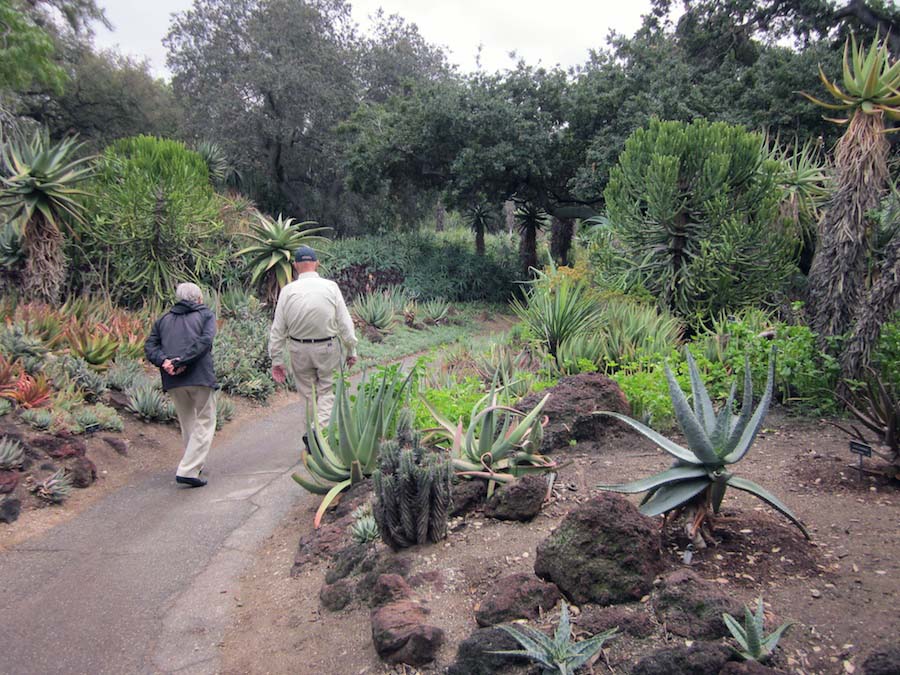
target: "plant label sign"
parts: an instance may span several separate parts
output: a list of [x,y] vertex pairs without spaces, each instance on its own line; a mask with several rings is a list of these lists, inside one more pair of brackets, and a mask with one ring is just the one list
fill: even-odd
[[849,443],[849,448],[851,453],[856,454],[861,456],[870,457],[872,456],[872,450],[871,446],[865,443],[860,442],[851,440]]

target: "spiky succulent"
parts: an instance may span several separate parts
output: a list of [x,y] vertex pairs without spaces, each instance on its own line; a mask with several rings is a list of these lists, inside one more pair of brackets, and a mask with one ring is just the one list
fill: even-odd
[[235,412],[235,405],[232,399],[220,393],[216,397],[216,426],[217,430],[221,428],[227,422],[233,419]]
[[265,291],[265,297],[273,306],[277,299],[280,289],[291,282],[293,274],[292,269],[293,253],[298,247],[324,240],[316,234],[331,229],[326,227],[310,227],[314,222],[295,222],[293,218],[284,218],[280,214],[276,220],[257,212],[258,223],[251,225],[251,233],[243,235],[251,240],[252,244],[236,254],[246,259],[251,276],[251,284],[263,284]]
[[39,498],[52,503],[61,503],[67,499],[73,486],[71,479],[64,469],[60,469],[43,480],[36,483],[29,489]]
[[[648,516],[664,514],[693,502],[701,502],[701,513],[710,507],[717,514],[728,486],[756,495],[787,517],[809,538],[809,534],[800,520],[776,497],[754,482],[733,475],[728,468],[744,458],[760,429],[772,398],[775,362],[774,348],[770,358],[765,391],[756,410],[752,412],[753,396],[749,362],[745,361],[745,378],[741,413],[735,417],[732,409],[737,383],[733,383],[726,404],[716,413],[691,353],[686,350],[693,401],[693,410],[667,364],[665,368],[675,416],[688,447],[683,447],[643,424],[619,413],[603,411],[597,413],[619,419],[638,431],[676,459],[672,468],[648,478],[621,485],[599,485],[600,489],[626,493],[646,492],[640,507],[641,513]],[[695,529],[702,523],[702,516]]]
[[22,421],[39,430],[45,430],[49,429],[53,422],[53,416],[49,410],[33,409],[29,409],[22,412],[21,417]]
[[110,366],[106,373],[106,380],[108,387],[120,391],[125,391],[133,385],[144,373],[143,367],[139,360],[124,358],[117,358]]
[[454,471],[460,474],[490,480],[492,489],[495,483],[506,483],[525,473],[552,471],[557,467],[557,463],[538,453],[542,445],[544,421],[540,418],[540,414],[550,395],[546,395],[534,408],[527,412],[499,404],[499,396],[503,388],[495,380],[490,391],[473,408],[468,429],[463,432],[462,419],[456,425],[443,416],[423,397],[422,402],[440,426],[427,431],[426,441],[436,440],[450,446]]
[[508,650],[492,652],[498,654],[514,655],[526,657],[540,664],[545,675],[573,675],[577,669],[583,666],[602,649],[604,643],[616,634],[618,628],[612,628],[580,642],[572,642],[571,637],[571,627],[568,606],[563,600],[560,619],[555,635],[551,638],[542,632],[527,626],[519,626],[501,625],[500,628],[512,636],[525,649],[517,651]]
[[[900,120],[900,61],[892,61],[888,45],[880,40],[878,34],[867,50],[864,44],[857,44],[854,34],[845,43],[843,62],[843,90],[826,76],[820,65],[819,69],[820,79],[830,94],[836,99],[837,103],[826,103],[804,92],[800,93],[813,102],[829,110],[853,112],[859,110],[867,115],[884,114],[894,120]],[[850,117],[830,120],[844,125],[850,121]]]
[[25,253],[22,246],[22,234],[14,222],[7,222],[0,230],[0,269],[11,271],[20,267],[23,263],[25,259]]
[[367,544],[377,540],[380,535],[378,525],[373,514],[370,512],[355,519],[350,528],[351,539],[355,542],[361,544]]
[[727,613],[723,613],[723,620],[726,626],[740,646],[735,652],[745,660],[751,660],[759,662],[767,660],[775,650],[778,642],[783,634],[792,624],[784,623],[767,636],[764,630],[764,610],[762,598],[759,598],[756,614],[752,613],[749,607],[745,606],[744,626],[741,626],[733,616]]
[[129,399],[128,410],[144,421],[165,421],[174,417],[169,409],[169,404],[160,391],[148,380],[134,385],[125,392]]
[[24,450],[21,444],[18,440],[11,438],[3,438],[0,442],[0,470],[11,470],[20,467],[24,459]]
[[[414,371],[405,376],[397,369],[383,371],[380,376],[369,381],[365,377],[358,383],[355,397],[351,397],[343,378],[338,378],[335,389],[335,401],[331,419],[326,433],[321,427],[315,414],[310,413],[311,427],[308,436],[309,449],[301,449],[301,461],[313,480],[294,472],[291,478],[311,493],[324,495],[314,520],[315,527],[319,526],[324,513],[341,491],[371,475],[377,470],[382,439],[390,436]],[[318,409],[314,392],[311,410]]]
[[437,324],[445,320],[449,312],[450,306],[448,302],[440,297],[435,299],[419,302],[418,307],[420,316],[423,322],[427,324]]
[[395,313],[394,304],[390,296],[381,292],[373,292],[362,295],[353,303],[352,310],[355,316],[363,323],[381,331],[388,331],[395,323]]

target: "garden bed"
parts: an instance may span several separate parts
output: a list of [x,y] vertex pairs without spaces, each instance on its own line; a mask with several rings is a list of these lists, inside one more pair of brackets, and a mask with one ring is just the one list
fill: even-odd
[[[824,422],[792,418],[775,411],[749,456],[741,464],[741,474],[778,493],[806,523],[814,539],[809,545],[795,528],[755,500],[730,491],[715,526],[719,546],[695,553],[690,569],[744,603],[762,595],[774,621],[792,621],[797,624],[783,637],[776,665],[786,672],[851,673],[876,646],[895,639],[900,623],[896,611],[898,596],[900,496],[895,485],[884,486],[865,478],[867,488],[809,479],[807,467],[813,452],[822,457],[821,466],[845,471],[842,463],[828,457],[850,459],[844,435]],[[591,498],[594,483],[630,480],[668,465],[664,455],[637,435],[614,435],[599,445],[582,441],[559,456],[570,460],[561,471],[550,504],[529,524],[494,521],[477,512],[451,522],[451,533],[445,543],[411,549],[404,556],[412,565],[407,577],[431,610],[427,620],[447,633],[436,662],[420,672],[439,672],[454,660],[458,644],[477,628],[474,612],[498,578],[517,572],[533,574],[536,547],[574,506]],[[317,500],[304,493],[292,514],[264,546],[244,578],[236,607],[236,619],[224,641],[223,672],[368,673],[392,672],[378,658],[372,644],[369,607],[357,603],[337,613],[324,610],[318,601],[328,560],[303,566],[295,577],[289,576],[299,537],[310,535]],[[648,598],[630,607],[650,624],[649,637],[622,635],[609,642],[606,657],[613,672],[627,672],[635,660],[660,647],[683,645],[690,641],[671,632],[651,610],[655,600]],[[667,538],[663,556],[666,570],[682,568],[683,544],[673,530]],[[536,624],[549,630],[559,613],[552,609]]]

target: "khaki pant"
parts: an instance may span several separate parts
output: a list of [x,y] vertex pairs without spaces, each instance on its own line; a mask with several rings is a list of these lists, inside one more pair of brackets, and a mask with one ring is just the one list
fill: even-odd
[[213,388],[202,386],[187,386],[170,389],[168,393],[175,407],[181,429],[185,451],[175,475],[184,477],[197,478],[202,470],[212,442],[216,427],[216,396]]
[[334,400],[333,386],[334,382],[334,373],[340,366],[342,359],[340,341],[336,338],[326,342],[316,343],[301,343],[289,340],[289,348],[292,372],[297,390],[300,396],[300,426],[301,434],[308,434],[308,413],[312,408],[312,395],[314,386],[318,405],[317,414],[318,422],[323,429],[327,427],[330,418]]

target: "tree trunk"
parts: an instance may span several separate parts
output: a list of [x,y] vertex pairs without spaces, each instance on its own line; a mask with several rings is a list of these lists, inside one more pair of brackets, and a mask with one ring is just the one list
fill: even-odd
[[551,231],[551,243],[550,245],[551,255],[559,266],[565,266],[569,264],[568,254],[570,250],[574,232],[574,223],[572,219],[566,218],[558,218],[554,216],[552,220]]
[[879,337],[883,323],[889,321],[900,300],[900,235],[896,235],[887,246],[879,277],[872,287],[864,304],[858,313],[858,317],[852,334],[842,356],[841,362],[843,378],[861,379],[865,369],[869,364],[871,352]]
[[446,214],[446,210],[442,202],[438,200],[435,210],[435,228],[436,232],[443,232],[445,227]]
[[843,334],[850,328],[864,291],[866,267],[865,258],[867,243],[866,212],[878,206],[888,177],[887,160],[889,145],[882,132],[884,127],[882,115],[868,115],[857,110],[847,131],[838,142],[835,153],[837,177],[837,188],[820,223],[817,249],[809,274],[810,308],[813,329],[819,334],[823,348],[825,337]]
[[537,269],[538,265],[536,248],[537,230],[533,225],[525,225],[521,228],[520,249],[520,257],[523,274],[527,277],[532,276],[531,268]]
[[485,228],[483,224],[480,223],[475,225],[475,242],[476,254],[480,256],[485,256]]
[[40,211],[36,210],[26,225],[22,245],[26,258],[23,273],[23,291],[27,298],[53,304],[58,302],[62,285],[66,274],[66,261],[63,248],[63,236],[55,225],[47,221]]

